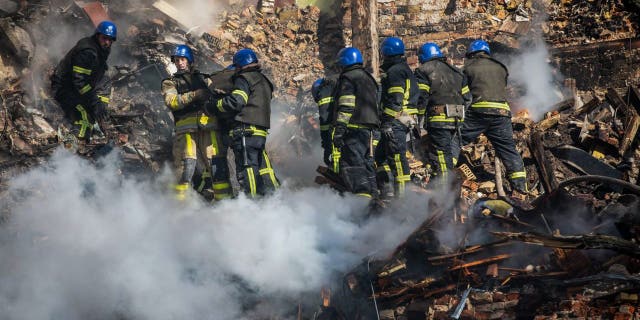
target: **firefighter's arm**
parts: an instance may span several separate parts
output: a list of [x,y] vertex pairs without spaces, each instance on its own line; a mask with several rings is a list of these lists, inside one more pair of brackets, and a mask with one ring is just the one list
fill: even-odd
[[72,70],[72,79],[73,89],[81,96],[88,106],[92,107],[96,106],[99,101],[95,88],[90,83],[92,73],[99,71],[96,69],[102,66],[94,65],[95,63],[97,53],[91,50],[82,50],[75,55],[73,59]]
[[403,106],[403,101],[405,98],[405,93],[408,86],[408,82],[410,81],[408,77],[404,77],[400,74],[396,72],[388,74],[388,86],[385,92],[382,92],[383,96],[387,98],[384,99],[383,113],[388,116],[395,118],[399,116],[399,114],[402,110]]
[[173,111],[177,111],[188,107],[197,102],[200,102],[206,99],[208,95],[207,89],[200,89],[179,94],[174,81],[170,79],[165,79],[162,83],[161,91],[164,98],[165,105]]
[[353,84],[347,79],[343,79],[343,81],[341,81],[337,97],[338,97],[337,106],[336,112],[337,112],[336,122],[336,126],[344,126],[346,127],[349,123],[354,111],[356,107],[356,102],[355,89]]
[[215,101],[215,107],[217,110],[217,112],[223,113],[236,112],[240,112],[248,102],[249,98],[250,90],[250,86],[247,80],[241,77],[237,77],[234,81],[234,87],[231,93]]
[[431,87],[430,79],[420,69],[416,69],[414,72],[418,82],[419,92],[420,92],[417,106],[418,108],[418,115],[421,117],[425,116],[426,112],[426,108],[428,104],[429,100]]
[[468,81],[466,75],[464,75],[463,78],[461,92],[464,102],[465,107],[469,107],[471,105],[472,99],[472,95],[469,88],[468,83]]

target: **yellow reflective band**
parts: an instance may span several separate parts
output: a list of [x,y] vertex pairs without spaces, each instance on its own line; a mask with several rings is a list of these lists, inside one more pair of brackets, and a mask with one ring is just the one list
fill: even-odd
[[263,157],[265,164],[266,168],[261,169],[260,171],[260,175],[268,174],[272,183],[274,187],[279,187],[279,184],[277,179],[276,179],[274,171],[271,165],[270,160],[265,150],[263,150]]
[[254,126],[250,126],[249,129],[252,133],[252,135],[258,136],[267,137],[268,132],[264,130],[259,129]]
[[505,102],[504,103],[498,102],[493,102],[483,101],[479,102],[473,103],[471,107],[476,108],[493,108],[510,110],[510,109],[509,105]]
[[418,114],[418,109],[414,108],[411,108],[405,107],[404,106],[403,111],[406,114],[413,115]]
[[169,105],[172,110],[174,110],[178,109],[179,105],[179,102],[178,95],[174,95],[171,99],[170,104],[171,105]]
[[356,99],[355,95],[345,95],[338,98],[339,105],[350,106],[355,106],[356,104]]
[[92,127],[92,125],[89,121],[88,118],[88,114],[85,108],[80,104],[78,104],[77,106],[76,104],[76,109],[81,115],[81,119],[73,123],[76,124],[80,125],[80,130],[78,134],[78,137],[83,138],[86,136],[86,133],[88,129]]
[[418,112],[418,114],[424,116],[426,113],[426,109],[419,109]]
[[385,172],[390,172],[391,170],[389,165],[388,164],[384,164],[382,167]]
[[446,175],[447,173],[447,166],[443,151],[439,150],[436,151],[437,155],[438,161],[441,170],[440,170],[443,175]]
[[387,108],[385,107],[383,111],[386,114],[391,116],[396,117],[398,113],[398,111],[393,110],[395,109]]
[[187,183],[185,184],[176,184],[174,187],[175,190],[178,191],[185,191],[189,188],[189,184]]
[[216,157],[219,153],[219,149],[217,135],[216,131],[212,131],[214,130],[210,131],[211,146],[212,150],[212,156]]
[[348,124],[352,115],[351,113],[341,112],[340,113],[339,111],[338,116],[336,121],[341,123]]
[[373,146],[375,147],[379,144],[379,140],[375,140],[375,138],[372,142]]
[[395,178],[398,189],[399,196],[403,196],[405,191],[405,182],[408,181],[405,177],[403,170],[401,158],[401,154],[394,154],[394,159],[396,170],[396,176]]
[[368,198],[372,198],[372,195],[367,193],[358,193],[355,195],[364,197]]
[[217,107],[219,111],[223,112],[224,113],[225,111],[223,107],[223,103],[222,99],[219,99],[216,104]]
[[[453,123],[457,120],[454,118],[447,117],[444,115],[435,115],[437,116],[428,117],[428,121],[431,122],[446,122]],[[462,122],[463,122],[462,118],[457,121]]]
[[98,95],[99,100],[104,103],[108,103],[106,104],[110,103],[110,99],[109,98],[104,96]]
[[79,90],[79,93],[82,95],[88,92],[92,89],[91,85],[88,84],[86,85]]
[[321,131],[325,131],[330,129],[331,127],[331,125],[329,124],[325,125],[321,125],[320,128]]
[[369,128],[369,127],[365,125],[355,124],[348,124],[347,126],[348,128],[357,129],[365,129]]
[[423,84],[419,83],[418,86],[420,90],[423,90],[427,92],[428,93],[430,93],[430,86],[426,84]]
[[196,125],[198,121],[197,117],[187,117],[176,122],[175,126],[178,127],[192,125]]
[[214,191],[215,190],[222,190],[227,189],[231,187],[230,183],[226,182],[220,182],[216,183],[214,182],[212,187]]
[[80,67],[81,66],[73,66],[72,68],[73,72],[83,74],[90,75],[92,72],[92,70]]
[[249,181],[249,185],[250,193],[251,196],[255,196],[257,192],[256,191],[256,182],[254,173],[252,167],[247,167],[249,168],[246,168],[247,173],[247,177]]
[[404,94],[405,92],[405,90],[401,87],[397,87],[398,86],[394,87],[390,87],[387,92],[387,93],[391,94],[395,93],[399,93]]
[[[339,161],[341,157],[341,153],[339,149],[337,148],[332,144],[332,158],[333,170],[335,173],[339,173]],[[335,131],[335,127],[332,131],[331,136],[331,137],[333,141]]]
[[245,103],[249,102],[248,101],[248,94],[242,90],[237,89],[233,91],[232,90],[232,94],[234,94],[238,95],[242,97]]
[[320,100],[319,99],[318,106],[319,106],[331,103],[332,101],[333,103],[333,97],[326,97],[328,98],[324,98]]
[[522,178],[526,178],[526,173],[525,171],[521,171],[519,172],[514,172],[509,175],[509,178],[512,179]]
[[461,92],[463,95],[469,93],[469,91],[470,91],[468,86],[464,86],[461,91]]
[[[403,110],[407,106],[409,102],[410,92],[410,79],[406,79],[406,81],[405,86],[406,90],[404,90],[403,103]],[[417,109],[416,112],[414,113],[417,113]]]
[[185,150],[186,148],[185,153],[187,158],[195,158],[196,156],[194,150],[193,151],[194,143],[193,138],[192,138],[190,133],[185,133],[185,143],[186,141]]

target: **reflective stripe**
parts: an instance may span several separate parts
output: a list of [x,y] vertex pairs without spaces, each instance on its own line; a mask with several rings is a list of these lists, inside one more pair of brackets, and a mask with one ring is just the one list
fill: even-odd
[[476,108],[494,108],[501,109],[510,110],[508,103],[504,102],[496,102],[480,101],[482,102],[477,102],[471,105],[471,107]]
[[232,194],[230,193],[214,193],[214,200],[222,200],[232,198]]
[[212,156],[217,156],[219,153],[219,149],[217,135],[216,131],[211,130],[210,133],[211,144],[212,152]]
[[409,115],[413,115],[418,114],[418,109],[414,108],[412,108],[404,107],[403,110],[404,113]]
[[340,113],[339,111],[338,116],[336,121],[341,123],[348,124],[352,115],[351,113],[341,112]]
[[385,107],[383,111],[386,114],[391,116],[396,117],[398,113],[398,111],[396,111],[393,109]]
[[[405,82],[405,87],[403,99],[403,110],[409,110],[409,108],[407,108],[408,102],[409,104],[410,92],[410,79],[406,79]],[[417,109],[416,112],[417,114]]]
[[379,144],[379,140],[374,139],[372,142],[373,146],[375,147]]
[[178,109],[180,105],[179,104],[179,97],[176,93],[171,99],[169,105],[169,106],[172,110],[176,110]]
[[189,185],[190,184],[187,183],[183,184],[176,184],[174,187],[176,191],[186,191],[188,189]]
[[[431,122],[448,122],[453,123],[457,120],[454,118],[446,117],[446,115],[438,115],[434,116],[428,117],[428,121]],[[465,120],[461,119],[458,119],[459,122],[463,122]]]
[[182,201],[186,199],[186,191],[188,190],[189,186],[189,184],[187,183],[185,184],[176,184],[174,187],[175,192],[175,196],[176,200]]
[[274,187],[279,187],[279,183],[275,176],[275,174],[270,162],[270,160],[265,150],[263,150],[263,160],[264,158],[266,168],[264,168],[259,171],[260,175],[268,174],[271,181]]
[[372,198],[372,195],[367,193],[358,193],[355,195],[364,197],[368,198]]
[[223,107],[223,100],[221,99],[219,99],[216,104],[217,107],[219,111],[220,111],[224,113],[225,111],[225,109]]
[[92,70],[80,67],[81,66],[73,66],[72,68],[73,72],[83,74],[90,75],[92,72]]
[[408,181],[408,180],[404,174],[402,165],[401,156],[400,154],[394,154],[394,162],[396,169],[396,174],[395,178],[398,189],[399,196],[403,196],[405,192],[405,182]]
[[328,97],[324,98],[320,100],[319,99],[318,106],[319,106],[331,103],[332,101],[333,103],[333,97]]
[[430,86],[426,84],[423,84],[419,83],[418,86],[420,90],[423,90],[427,92],[428,93],[430,93]]
[[[339,162],[341,155],[341,151],[332,144],[331,149],[332,147],[332,157],[333,171],[336,173],[340,172],[339,171]],[[334,128],[331,133],[331,140],[333,141],[334,136],[335,132],[335,128]]]
[[509,178],[512,179],[522,178],[526,178],[526,173],[525,171],[521,171],[519,172],[514,172],[509,175]]
[[348,124],[347,126],[348,128],[357,129],[367,129],[371,127],[365,126],[367,125],[355,124]]
[[92,88],[90,84],[88,84],[86,85],[79,90],[79,93],[82,95],[90,91]]
[[80,129],[78,135],[79,138],[84,138],[86,135],[88,129],[94,126],[89,122],[88,118],[88,114],[85,108],[80,104],[77,105],[76,106],[76,110],[80,113],[81,119],[77,121],[74,122],[74,124],[80,125]]
[[104,103],[108,103],[106,104],[110,103],[110,99],[108,97],[104,96],[98,95],[99,100]]
[[397,87],[390,87],[387,92],[388,94],[399,93],[404,94],[405,92],[405,90],[401,87],[395,86]]
[[345,95],[340,97],[339,98],[339,105],[350,106],[356,107],[356,99],[355,95]]
[[246,168],[247,173],[247,177],[249,184],[250,194],[251,196],[255,196],[257,192],[256,191],[256,182],[254,173],[252,167],[247,167],[249,168]]
[[249,102],[248,101],[248,94],[242,90],[237,89],[233,91],[232,90],[232,94],[234,94],[238,95],[242,97],[245,103]]
[[212,187],[214,191],[215,190],[222,190],[227,189],[231,187],[230,183],[226,182],[214,182]]
[[331,124],[326,124],[328,125],[321,125],[320,128],[321,131],[325,131],[331,129]]
[[424,116],[426,113],[426,109],[419,109],[418,112],[418,114]]
[[464,95],[468,93],[469,93],[470,90],[468,86],[464,86],[461,91],[461,94]]
[[175,129],[194,129],[198,128],[198,119],[196,116],[192,116],[180,120],[176,122],[175,127]]
[[185,133],[185,153],[187,158],[191,158],[195,159],[196,156],[195,151],[196,150],[192,150],[194,146],[194,143],[193,138],[192,138],[190,133]]
[[437,155],[438,161],[440,168],[441,173],[445,176],[447,175],[447,166],[443,151],[439,150],[436,151]]
[[252,132],[252,135],[258,136],[267,137],[268,133],[266,130],[262,130],[257,128],[254,126],[249,126],[248,130]]

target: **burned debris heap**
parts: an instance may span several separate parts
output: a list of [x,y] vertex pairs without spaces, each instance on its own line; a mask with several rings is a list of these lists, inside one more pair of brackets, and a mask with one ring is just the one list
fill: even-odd
[[[563,1],[490,1],[452,1],[453,5],[426,11],[427,1],[378,1],[380,36],[399,35],[407,39],[408,47],[415,49],[424,41],[440,41],[455,60],[462,57],[467,39],[484,36],[510,53],[518,49],[518,41],[536,22],[532,15],[546,10],[551,19],[540,28],[551,49],[551,61],[566,77],[561,88],[564,100],[551,107],[540,122],[531,120],[525,106],[513,117],[515,140],[524,160],[531,193],[525,200],[507,198],[501,166],[486,138],[464,148],[460,160],[460,200],[448,207],[434,204],[428,219],[386,260],[366,261],[344,277],[344,291],[331,300],[323,290],[323,315],[339,319],[341,313],[355,319],[407,319],[602,318],[631,319],[639,316],[640,266],[640,138],[640,94],[638,88],[639,41],[633,12],[615,0],[598,7],[597,2]],[[312,81],[332,71],[331,60],[337,50],[351,40],[351,15],[343,12],[359,1],[329,1],[324,9],[261,0],[259,5],[236,3],[217,17],[219,26],[197,33],[190,32],[190,21],[176,14],[170,3],[163,1],[140,1],[139,6],[128,11],[122,1],[114,1],[106,7],[95,1],[5,1],[0,9],[0,34],[2,54],[0,73],[0,192],[4,191],[11,177],[45,161],[53,150],[63,142],[65,126],[61,111],[48,94],[47,75],[57,62],[42,45],[50,35],[44,27],[49,18],[91,28],[91,22],[104,15],[130,18],[123,37],[118,39],[119,56],[109,75],[113,84],[110,126],[104,127],[104,138],[87,147],[85,155],[91,159],[109,141],[120,146],[128,172],[157,172],[170,155],[171,118],[160,100],[159,83],[169,72],[168,52],[178,43],[192,42],[205,70],[224,69],[237,48],[252,47],[263,59],[265,69],[276,85],[275,100],[288,108],[289,114],[280,125],[295,127],[303,138],[298,152],[318,147],[315,109],[308,93]],[[427,176],[418,156],[411,167],[417,190],[426,180]],[[444,241],[443,233],[456,234],[455,241]],[[571,21],[577,15],[581,16],[581,24]],[[3,219],[9,212],[2,204]]]

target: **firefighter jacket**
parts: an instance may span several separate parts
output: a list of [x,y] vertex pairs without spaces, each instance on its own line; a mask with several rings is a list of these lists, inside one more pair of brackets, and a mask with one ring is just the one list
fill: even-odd
[[162,92],[165,104],[171,111],[174,117],[176,133],[194,132],[200,129],[204,129],[213,130],[218,129],[217,119],[213,116],[208,115],[204,113],[205,104],[207,103],[209,92],[207,88],[211,81],[203,74],[194,70],[176,72],[169,78],[162,81]]
[[418,103],[419,115],[426,115],[426,123],[427,127],[454,129],[456,121],[464,121],[460,118],[448,117],[446,113],[446,105],[459,105],[465,108],[471,103],[471,96],[465,75],[457,68],[447,63],[446,58],[435,58],[425,62],[416,69],[415,73],[420,90],[420,98]]
[[417,81],[412,71],[408,65],[404,56],[394,56],[386,59],[381,67],[383,72],[382,77],[382,100],[383,118],[397,118],[403,115],[418,115],[417,104],[419,96],[419,90]]
[[378,101],[378,85],[374,78],[365,70],[361,64],[358,64],[345,68],[340,75],[337,82],[334,98],[336,102],[336,109],[333,118],[333,125],[343,125],[352,128],[378,128],[380,124]]
[[[233,77],[234,87],[231,93],[216,101],[215,107],[219,113],[226,114],[230,113],[234,115],[234,120],[241,123],[268,129],[270,126],[271,102],[273,89],[273,85],[269,79],[261,73],[261,69],[259,65],[250,66],[239,70]],[[267,132],[264,132],[265,137]]]
[[65,56],[57,66],[51,78],[52,91],[56,97],[65,97],[61,100],[69,101],[70,98],[73,104],[79,103],[86,107],[94,109],[98,103],[110,103],[107,97],[98,95],[96,88],[103,77],[108,67],[106,62],[111,50],[101,48],[98,42],[96,35],[80,39],[77,43]]
[[506,98],[507,94],[506,89],[508,74],[507,68],[500,62],[494,59],[484,52],[479,52],[471,55],[465,62],[464,72],[467,77],[469,86],[473,99],[470,110],[474,112],[505,116],[511,117],[510,109]]

